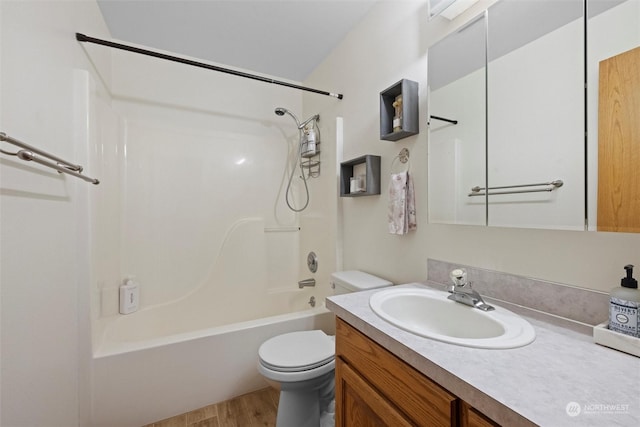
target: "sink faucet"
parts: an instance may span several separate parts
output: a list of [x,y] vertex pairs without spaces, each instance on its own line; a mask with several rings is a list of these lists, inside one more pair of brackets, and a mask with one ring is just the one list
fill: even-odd
[[456,269],[449,274],[454,284],[449,286],[448,291],[451,294],[448,299],[474,307],[484,311],[488,311],[495,310],[493,306],[486,304],[478,292],[472,289],[471,282],[467,282],[466,271],[463,269]]

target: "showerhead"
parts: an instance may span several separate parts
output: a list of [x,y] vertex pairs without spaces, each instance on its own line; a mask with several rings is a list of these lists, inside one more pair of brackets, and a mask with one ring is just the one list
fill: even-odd
[[319,120],[319,115],[315,115],[308,119],[302,123],[300,123],[300,122],[296,116],[290,111],[285,108],[279,107],[274,110],[274,111],[276,115],[280,116],[284,116],[285,113],[289,115],[293,118],[299,130],[303,128],[309,123],[314,120]]
[[285,113],[291,116],[294,120],[299,129],[300,129],[300,123],[296,116],[290,111],[285,108],[279,107],[274,110],[274,112],[279,116],[284,116]]

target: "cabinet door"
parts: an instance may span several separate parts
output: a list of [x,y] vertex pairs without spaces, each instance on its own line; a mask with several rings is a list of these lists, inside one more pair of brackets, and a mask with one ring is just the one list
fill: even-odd
[[598,231],[640,232],[640,175],[637,170],[640,159],[640,127],[637,122],[640,111],[640,47],[600,62],[599,102],[598,123],[598,210],[597,215]]
[[[449,427],[457,425],[457,398],[442,388],[437,384],[355,329],[345,322],[338,318],[336,324],[336,353],[357,375],[363,379],[392,405],[400,410],[405,417],[411,421],[411,425],[434,427]],[[336,400],[337,412],[346,410],[339,407],[343,402]]]
[[336,362],[336,427],[408,427],[414,425],[409,421],[393,405],[373,388],[341,359],[337,357]]
[[461,427],[499,427],[499,425],[489,419],[469,405],[465,402],[461,402]]

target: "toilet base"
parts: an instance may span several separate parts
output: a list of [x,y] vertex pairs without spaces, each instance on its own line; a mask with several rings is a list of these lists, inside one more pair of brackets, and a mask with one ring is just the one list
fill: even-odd
[[318,378],[300,383],[281,383],[279,403],[276,423],[276,427],[319,427],[321,413],[326,412],[331,402],[334,398],[335,390],[334,370]]

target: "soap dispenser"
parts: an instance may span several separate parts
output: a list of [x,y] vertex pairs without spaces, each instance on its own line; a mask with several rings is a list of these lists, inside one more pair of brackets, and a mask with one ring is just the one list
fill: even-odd
[[640,338],[640,329],[639,324],[640,318],[639,314],[640,304],[640,293],[637,280],[633,278],[633,265],[627,265],[623,268],[626,270],[626,277],[622,278],[621,283],[621,287],[617,287],[612,290],[610,294],[609,329],[613,331]]

